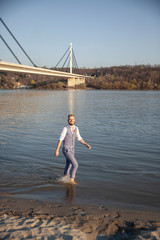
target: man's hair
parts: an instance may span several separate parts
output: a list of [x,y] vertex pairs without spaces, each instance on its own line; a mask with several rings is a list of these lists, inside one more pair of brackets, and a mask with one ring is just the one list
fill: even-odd
[[73,116],[74,118],[76,117],[72,114],[69,114],[68,117],[69,120],[69,117]]

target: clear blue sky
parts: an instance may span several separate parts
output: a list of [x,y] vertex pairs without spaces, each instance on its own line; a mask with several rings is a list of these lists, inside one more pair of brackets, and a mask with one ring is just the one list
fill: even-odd
[[[70,42],[72,42],[77,61],[79,67],[103,67],[124,65],[147,64],[160,64],[160,0],[0,0],[0,16],[4,21],[31,58],[38,66],[45,66],[50,67],[55,66],[69,46]],[[23,53],[19,49],[2,24],[0,22],[0,31],[2,35],[23,64],[31,65]],[[17,62],[0,39],[0,59],[4,61]]]

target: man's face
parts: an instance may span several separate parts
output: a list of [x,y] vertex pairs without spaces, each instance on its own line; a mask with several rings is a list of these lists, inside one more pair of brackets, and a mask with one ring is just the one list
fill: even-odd
[[75,120],[74,116],[70,116],[68,119],[68,122],[70,126],[74,125],[75,121]]

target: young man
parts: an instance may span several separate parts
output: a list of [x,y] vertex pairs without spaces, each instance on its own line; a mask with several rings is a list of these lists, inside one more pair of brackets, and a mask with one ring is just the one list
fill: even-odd
[[75,176],[78,166],[77,160],[75,158],[74,154],[75,138],[77,138],[79,142],[83,144],[90,149],[92,147],[86,143],[82,138],[80,135],[78,127],[77,128],[74,124],[75,122],[75,118],[73,114],[69,114],[71,115],[68,115],[68,125],[65,127],[63,129],[59,139],[55,153],[55,156],[58,157],[59,155],[59,150],[62,142],[63,140],[63,153],[66,159],[66,165],[64,171],[64,175],[66,175],[70,174],[70,180],[71,184],[76,184],[75,180]]

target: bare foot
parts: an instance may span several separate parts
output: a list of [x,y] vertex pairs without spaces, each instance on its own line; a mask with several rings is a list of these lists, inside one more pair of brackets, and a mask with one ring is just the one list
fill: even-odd
[[73,184],[77,184],[72,177],[71,179],[70,177],[70,183]]

